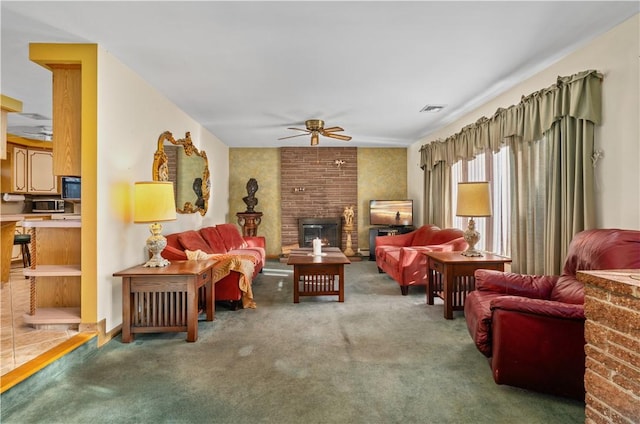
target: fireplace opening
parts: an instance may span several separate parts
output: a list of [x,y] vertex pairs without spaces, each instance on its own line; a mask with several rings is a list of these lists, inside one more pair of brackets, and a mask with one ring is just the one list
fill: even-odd
[[298,222],[298,237],[300,247],[312,247],[314,238],[320,238],[324,247],[336,247],[341,248],[341,243],[342,239],[341,234],[341,218],[301,218]]

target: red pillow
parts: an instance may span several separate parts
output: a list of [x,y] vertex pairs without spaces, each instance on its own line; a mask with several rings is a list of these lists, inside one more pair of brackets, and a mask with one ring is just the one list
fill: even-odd
[[180,243],[186,251],[187,250],[193,251],[200,250],[209,254],[214,253],[211,248],[202,237],[198,231],[193,230],[189,230],[179,234],[178,239]]
[[248,245],[241,235],[236,225],[232,224],[218,224],[216,228],[220,236],[224,242],[227,251],[244,248]]
[[226,247],[222,238],[215,227],[211,226],[212,227],[204,227],[200,229],[200,233],[203,238],[209,245],[212,251],[212,253],[216,253],[220,254],[227,253]]

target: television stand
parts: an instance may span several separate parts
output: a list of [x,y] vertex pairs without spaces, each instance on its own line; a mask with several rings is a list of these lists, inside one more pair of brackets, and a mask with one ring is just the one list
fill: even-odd
[[404,234],[415,230],[415,226],[379,226],[375,227],[370,227],[369,234],[369,261],[375,261],[375,238],[378,236],[384,236],[391,235]]

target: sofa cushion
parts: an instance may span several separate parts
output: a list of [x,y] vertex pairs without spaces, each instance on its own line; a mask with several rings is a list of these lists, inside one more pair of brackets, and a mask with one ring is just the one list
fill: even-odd
[[194,251],[199,250],[209,254],[214,253],[211,248],[203,238],[199,232],[194,230],[188,230],[178,234],[178,239],[183,248],[186,250]]
[[200,228],[200,233],[202,237],[207,243],[210,246],[212,253],[222,254],[227,253],[227,249],[225,245],[224,241],[217,230],[214,226]]
[[451,241],[455,239],[462,238],[464,237],[464,233],[462,230],[455,228],[446,228],[438,231],[433,232],[431,237],[429,241],[429,245],[440,245]]
[[432,225],[423,225],[417,230],[413,238],[411,245],[414,246],[422,246],[430,244],[439,244],[437,243],[431,243],[431,240],[435,232],[440,231],[439,227]]
[[235,249],[241,249],[247,246],[247,244],[240,233],[236,225],[232,224],[220,224],[216,226],[216,229],[223,240],[228,252]]

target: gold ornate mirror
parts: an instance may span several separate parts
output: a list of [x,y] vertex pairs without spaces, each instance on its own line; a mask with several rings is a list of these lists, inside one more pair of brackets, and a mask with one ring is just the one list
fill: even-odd
[[206,153],[197,149],[193,144],[188,131],[184,139],[175,140],[170,131],[165,131],[159,136],[157,144],[157,151],[155,152],[152,172],[154,181],[170,181],[174,183],[174,193],[176,201],[176,212],[185,214],[199,212],[203,217],[207,212],[210,193],[210,176]]

